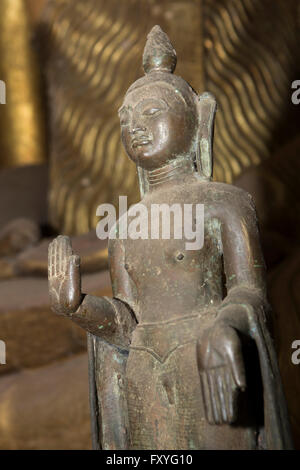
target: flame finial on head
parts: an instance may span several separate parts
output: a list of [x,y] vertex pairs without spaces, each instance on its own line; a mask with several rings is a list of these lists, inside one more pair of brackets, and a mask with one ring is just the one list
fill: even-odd
[[146,45],[144,50],[143,59],[143,67],[146,74],[147,74],[153,71],[157,71],[173,73],[176,67],[177,59],[176,52],[169,39],[160,26],[156,25],[152,29],[148,35]]

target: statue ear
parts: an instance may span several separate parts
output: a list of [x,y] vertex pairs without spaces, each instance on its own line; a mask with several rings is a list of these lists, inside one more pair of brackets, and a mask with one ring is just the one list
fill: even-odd
[[213,167],[213,152],[212,154],[213,146],[214,123],[217,106],[215,97],[210,92],[205,92],[199,96],[198,102],[199,126],[198,142],[196,156],[196,163],[198,174],[208,179],[212,179]]

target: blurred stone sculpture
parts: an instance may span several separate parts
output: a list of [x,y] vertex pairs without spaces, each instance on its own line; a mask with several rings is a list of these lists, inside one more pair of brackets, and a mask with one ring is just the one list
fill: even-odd
[[283,449],[292,447],[287,413],[274,349],[269,330],[269,310],[265,288],[265,266],[260,246],[255,209],[249,194],[233,186],[212,182],[212,139],[216,102],[211,94],[205,93],[199,96],[184,80],[173,74],[176,64],[176,53],[165,33],[156,25],[149,34],[142,61],[146,76],[136,81],[129,89],[119,111],[123,144],[128,155],[137,166],[143,207],[147,209],[145,216],[150,227],[154,221],[151,208],[154,204],[205,205],[204,244],[202,249],[186,249],[187,238],[178,239],[173,231],[169,240],[160,235],[155,240],[149,235],[134,239],[120,237],[121,218],[111,233],[109,249],[113,298],[86,295],[81,292],[80,259],[73,251],[68,237],[60,236],[49,245],[49,289],[52,308],[57,314],[69,317],[89,332],[90,385],[94,447],[106,449]]

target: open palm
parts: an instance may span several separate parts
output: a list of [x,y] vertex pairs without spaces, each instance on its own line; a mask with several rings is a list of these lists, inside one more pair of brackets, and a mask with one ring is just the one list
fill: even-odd
[[59,236],[50,243],[48,253],[48,271],[49,289],[51,308],[55,313],[65,315],[70,315],[78,310],[81,300],[81,287],[80,264],[80,259],[78,255],[74,255],[69,237],[65,236]]
[[207,420],[211,424],[234,423],[237,418],[237,401],[239,391],[245,389],[246,385],[245,372],[240,339],[235,329],[228,325],[217,322],[214,326],[205,332],[204,336],[198,346],[198,364],[205,411]]

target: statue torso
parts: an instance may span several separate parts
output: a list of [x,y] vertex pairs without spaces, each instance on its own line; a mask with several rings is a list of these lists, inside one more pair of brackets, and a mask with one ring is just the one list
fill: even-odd
[[[151,204],[204,204],[204,246],[199,250],[186,250],[186,239],[158,239],[122,240],[123,265],[128,274],[130,288],[132,298],[125,298],[123,291],[120,298],[118,284],[112,275],[114,294],[133,307],[138,323],[133,333],[126,368],[127,395],[131,448],[156,449],[210,449],[213,441],[215,449],[255,449],[256,427],[212,426],[206,422],[197,361],[197,344],[201,343],[203,332],[213,324],[219,307],[226,293],[226,283],[224,274],[221,230],[224,224],[231,224],[231,213],[235,214],[239,201],[236,195],[237,188],[217,183],[203,183],[192,177],[188,184],[178,185],[148,193],[141,202],[148,210],[149,226],[151,226]],[[112,257],[115,243],[112,239],[110,250]],[[227,437],[224,443],[224,431]]]
[[[123,241],[125,257],[124,264],[134,287],[135,302],[138,307],[137,316],[139,323],[145,323],[162,322],[196,313],[206,309],[217,307],[223,299],[224,283],[219,221],[214,215],[213,204],[210,194],[207,194],[207,185],[213,183],[200,183],[195,178],[191,178],[190,184],[179,185],[150,192],[144,198],[141,202],[148,210],[148,239],[133,240],[129,238]],[[191,250],[186,248],[186,243],[191,242],[187,238],[179,239],[174,239],[173,222],[171,215],[171,239],[161,239],[151,239],[151,208],[153,204],[166,204],[170,207],[174,204],[179,204],[184,212],[184,204],[193,204],[193,217],[195,213],[195,204],[204,204],[205,227],[204,232],[204,244],[201,249]]]

